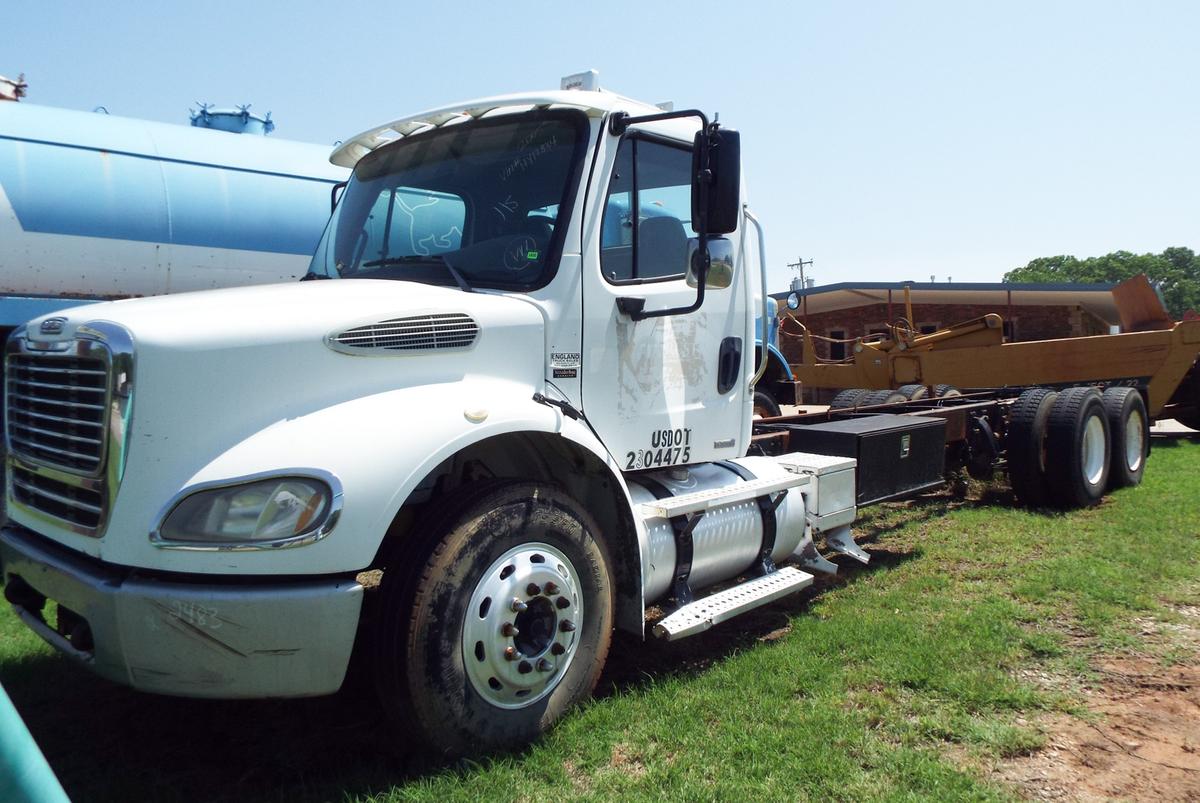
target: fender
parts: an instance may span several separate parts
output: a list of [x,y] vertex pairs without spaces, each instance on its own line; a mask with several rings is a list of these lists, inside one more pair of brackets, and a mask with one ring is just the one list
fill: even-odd
[[[583,423],[566,417],[559,410],[533,401],[533,384],[469,375],[451,384],[425,385],[389,391],[340,403],[294,419],[282,420],[237,443],[180,483],[171,503],[163,507],[151,529],[191,487],[258,475],[321,470],[336,475],[343,488],[343,506],[337,525],[321,541],[293,548],[264,551],[185,551],[155,546],[147,539],[114,539],[103,556],[109,561],[159,570],[218,574],[307,575],[357,572],[370,565],[391,522],[419,484],[444,461],[466,448],[499,435],[521,432],[557,434],[590,453],[603,465],[631,511],[633,503],[616,461]],[[643,567],[649,558],[649,543],[640,521],[630,515],[638,546],[636,570],[639,590]]]

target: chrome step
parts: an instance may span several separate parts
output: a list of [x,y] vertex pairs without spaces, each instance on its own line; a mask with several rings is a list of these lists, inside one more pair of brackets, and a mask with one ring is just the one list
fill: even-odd
[[640,504],[640,509],[643,519],[658,518],[670,518],[700,511],[705,511],[742,501],[768,495],[782,490],[807,485],[812,479],[807,475],[790,475],[783,477],[751,480],[720,488],[713,489],[661,499]]
[[674,640],[699,633],[723,621],[802,589],[812,584],[814,575],[789,566],[701,599],[680,608],[655,624],[653,630],[656,636],[670,640]]

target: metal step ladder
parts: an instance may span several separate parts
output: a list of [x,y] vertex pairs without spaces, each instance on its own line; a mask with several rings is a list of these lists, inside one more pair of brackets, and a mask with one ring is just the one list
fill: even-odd
[[777,570],[769,574],[750,580],[681,607],[655,624],[653,630],[655,635],[668,640],[674,640],[699,633],[721,622],[792,593],[799,591],[811,585],[814,579],[811,574],[789,566]]
[[[701,632],[718,623],[807,587],[813,582],[813,575],[794,567],[777,568],[770,557],[775,541],[774,510],[789,490],[810,484],[812,477],[805,474],[790,474],[782,477],[746,479],[734,485],[676,496],[669,496],[641,504],[639,512],[644,519],[665,518],[670,520],[675,529],[677,552],[674,586],[671,594],[678,608],[654,625],[653,632],[660,637],[673,640]],[[711,510],[747,500],[757,500],[764,516],[764,540],[757,563],[749,571],[759,573],[756,577],[700,599],[694,599],[688,582],[692,557],[691,533],[696,524]]]

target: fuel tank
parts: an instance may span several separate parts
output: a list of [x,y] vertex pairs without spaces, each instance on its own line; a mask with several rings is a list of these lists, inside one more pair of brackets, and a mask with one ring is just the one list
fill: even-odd
[[[694,591],[739,576],[756,560],[762,544],[763,514],[756,499],[737,502],[708,511],[692,530],[693,558],[689,582]],[[755,480],[790,476],[788,472],[771,458],[745,457],[734,460],[642,473],[629,478],[628,485],[634,504],[652,502],[666,494],[676,496],[723,488],[746,482],[740,472]],[[663,518],[652,518],[645,521],[650,547],[650,561],[643,578],[644,600],[649,604],[665,596],[670,590],[676,559],[676,541],[671,521]],[[771,515],[775,517],[776,535],[772,559],[780,563],[793,553],[803,538],[806,522],[804,497],[796,490],[789,492]]]

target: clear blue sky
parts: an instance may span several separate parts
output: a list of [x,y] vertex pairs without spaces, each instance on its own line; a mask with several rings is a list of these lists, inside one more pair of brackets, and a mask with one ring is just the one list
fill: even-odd
[[560,75],[595,67],[605,87],[640,99],[700,107],[741,131],[750,199],[767,226],[773,289],[784,289],[797,255],[812,260],[817,283],[919,279],[992,281],[1034,257],[1067,253],[1083,257],[1123,249],[1146,253],[1177,244],[1200,250],[1200,2],[1010,1],[1002,3],[938,0],[903,2],[682,3],[368,2],[68,2],[9,0],[0,32],[0,75],[27,74],[29,102],[183,123],[196,101],[274,112],[278,137],[330,143],[394,117],[459,99],[558,85]]

